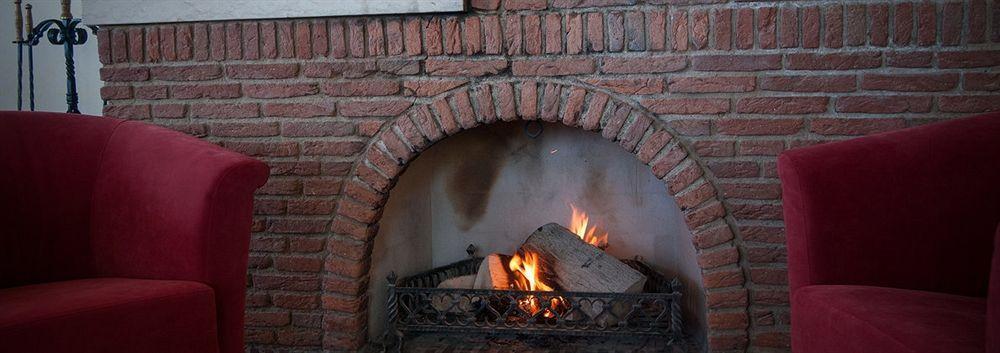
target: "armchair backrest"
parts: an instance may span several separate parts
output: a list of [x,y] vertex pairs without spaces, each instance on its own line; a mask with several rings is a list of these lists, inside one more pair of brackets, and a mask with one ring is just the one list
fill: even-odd
[[95,117],[91,119],[68,119],[53,113],[38,113],[0,112],[0,288],[47,281],[77,278],[86,275],[92,268],[88,235],[90,208],[93,187],[104,149],[121,120]]
[[845,284],[882,286],[986,297],[994,232],[1000,217],[1000,113],[992,113],[882,134],[788,151],[779,159],[787,235],[790,285],[792,290],[811,284]]

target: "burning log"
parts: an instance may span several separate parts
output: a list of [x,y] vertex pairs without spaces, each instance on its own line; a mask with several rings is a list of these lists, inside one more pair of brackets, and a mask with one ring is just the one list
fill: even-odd
[[484,289],[509,290],[512,283],[510,274],[508,271],[508,263],[510,260],[510,256],[495,253],[489,255],[483,259],[477,273],[473,287],[475,289]]
[[533,253],[540,257],[545,272],[552,277],[553,282],[560,290],[582,292],[627,293],[637,293],[642,291],[646,281],[646,276],[596,247],[583,241],[580,237],[569,230],[555,223],[549,223],[539,228],[528,237],[518,250],[518,254]]

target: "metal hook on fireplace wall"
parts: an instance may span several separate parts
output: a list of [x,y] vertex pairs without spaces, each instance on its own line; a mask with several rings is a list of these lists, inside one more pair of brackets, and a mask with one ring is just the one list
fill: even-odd
[[473,244],[469,244],[465,251],[467,251],[466,252],[470,258],[474,258],[476,254],[477,250],[477,247]]
[[534,139],[540,136],[544,130],[544,127],[542,123],[538,121],[526,121],[524,125],[524,132],[529,138]]

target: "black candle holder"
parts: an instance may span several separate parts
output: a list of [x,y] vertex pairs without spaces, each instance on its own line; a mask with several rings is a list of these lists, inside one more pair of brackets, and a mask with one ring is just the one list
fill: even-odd
[[[80,28],[81,19],[73,17],[69,9],[69,0],[62,0],[62,18],[45,20],[33,26],[32,22],[31,5],[26,5],[28,23],[26,27],[28,32],[26,39],[22,37],[18,27],[18,40],[13,41],[18,45],[18,110],[22,110],[23,96],[22,92],[23,60],[23,48],[27,47],[28,55],[29,95],[29,107],[31,111],[35,110],[33,47],[41,43],[41,39],[44,35],[50,44],[63,46],[65,60],[67,113],[79,113],[79,97],[76,84],[74,54],[74,46],[86,43],[88,38],[87,30]],[[19,28],[20,14],[19,1],[15,1]],[[86,26],[96,36],[97,26]]]

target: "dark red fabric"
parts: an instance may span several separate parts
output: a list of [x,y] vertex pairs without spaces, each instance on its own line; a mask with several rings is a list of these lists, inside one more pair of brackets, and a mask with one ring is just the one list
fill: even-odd
[[[1000,112],[789,151],[779,158],[788,254],[788,268],[792,297],[792,349],[797,352],[985,352],[987,338],[997,340],[999,325],[987,328],[987,298],[991,275],[1000,279],[1000,256],[994,256],[994,240],[1000,215]],[[1000,307],[1000,289],[996,279],[989,301]],[[995,346],[988,351],[1000,353]]]
[[13,352],[72,352],[76,353],[131,352],[158,353],[195,352],[218,352],[215,312],[215,299],[211,288],[201,283],[186,281],[143,280],[116,278],[98,278],[55,282],[0,289],[0,340],[3,346],[1,350]]
[[987,314],[987,329],[986,333],[987,343],[987,352],[992,353],[1000,353],[1000,226],[998,226],[994,241],[991,278],[990,278]]
[[244,300],[252,207],[254,190],[265,182],[268,172],[266,166],[260,162],[197,139],[155,126],[125,122],[110,140],[94,188],[94,198],[91,216],[91,241],[97,275],[158,279],[182,279],[199,281],[211,285],[218,298],[218,316],[221,327],[232,328],[220,332],[223,352],[242,351]]
[[209,285],[215,293],[221,353],[242,352],[244,298],[253,191],[267,180],[267,168],[263,163],[180,133],[138,122],[63,114],[0,112],[0,179],[0,202],[0,216],[7,227],[0,232],[0,287],[74,278],[111,277],[197,281]]
[[793,328],[793,351],[807,353],[974,353],[984,352],[984,335],[986,299],[939,293],[881,287],[826,285],[813,285],[799,288],[793,296],[792,324]]
[[788,151],[779,158],[779,169],[783,190],[784,217],[787,235],[790,285],[792,290],[811,284],[846,284],[880,286],[986,297],[994,231],[1000,218],[1000,114],[991,113],[882,134]]
[[59,119],[60,114],[40,113],[33,116],[0,111],[0,214],[0,288],[23,284],[84,277],[93,271],[87,230],[90,226],[90,203],[100,161],[112,132],[123,121],[112,119]]

